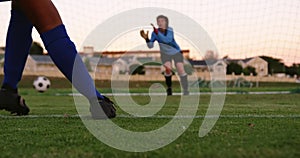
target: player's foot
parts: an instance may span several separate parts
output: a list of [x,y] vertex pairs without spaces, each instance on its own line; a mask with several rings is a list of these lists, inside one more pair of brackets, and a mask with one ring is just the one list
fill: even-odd
[[172,95],[172,88],[168,87],[170,88],[167,88],[167,95],[170,96]]
[[184,90],[183,95],[189,95],[190,94],[188,90]]
[[28,114],[30,110],[26,104],[25,105],[25,101],[19,94],[18,96],[18,91],[15,89],[10,88],[9,86],[3,85],[0,91],[0,110],[5,110],[11,112],[11,114],[18,115],[28,115]]
[[114,103],[108,98],[104,96],[104,99],[99,98],[94,100],[90,100],[90,111],[93,119],[108,119],[115,118],[116,116],[116,108],[114,107]]

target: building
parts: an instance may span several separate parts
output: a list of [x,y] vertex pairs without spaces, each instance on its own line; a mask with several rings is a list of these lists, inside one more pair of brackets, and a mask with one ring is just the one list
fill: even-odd
[[202,60],[191,60],[189,61],[193,67],[196,71],[197,72],[210,72],[221,73],[225,73],[226,75],[227,63],[225,61],[221,60],[208,60],[210,61]]
[[[29,55],[25,66],[23,74],[26,75],[44,75],[54,77],[62,77],[63,75],[56,66],[53,62],[49,55]],[[4,59],[3,58],[1,61],[2,65],[4,61]]]
[[[125,56],[129,56],[146,57],[151,57],[159,59],[160,57],[160,51],[158,50],[151,50],[143,51],[145,50],[140,50],[132,51],[134,50],[128,51],[106,51],[100,52],[94,51],[94,48],[90,46],[85,46],[82,52],[79,53],[82,55],[91,57],[94,56],[98,56],[109,58],[119,58]],[[190,51],[188,50],[182,50],[182,52],[184,56],[184,58],[188,59],[190,54]]]
[[89,60],[90,66],[90,71],[98,73],[101,73],[103,75],[111,75],[113,70],[113,66],[112,68],[113,63],[118,59],[114,58],[102,58],[96,57],[92,57],[84,60]]
[[243,67],[244,68],[248,67],[249,66],[254,67],[258,76],[267,76],[268,74],[268,62],[261,58],[257,56],[257,57],[248,58],[244,59],[226,59],[226,62],[229,63],[233,62],[237,63]]
[[51,56],[45,55],[29,55],[27,61],[24,71],[31,72],[43,72],[48,71],[46,72],[53,71],[58,71],[57,67],[55,65],[50,57]]
[[[130,67],[133,65],[145,65],[145,69],[147,74],[152,74],[154,73],[150,73],[147,71],[149,67],[149,70],[149,71],[153,71],[151,67],[150,69],[151,66],[147,66],[150,63],[156,63],[154,64],[158,65],[159,61],[156,61],[155,58],[151,57],[146,57],[128,56],[124,56],[120,58],[96,57],[86,58],[84,58],[84,60],[88,60],[90,64],[90,71],[98,73],[100,73],[103,75],[122,74],[129,74],[130,70]],[[162,66],[158,66],[160,70],[160,68]],[[153,67],[158,67],[156,66],[152,66]]]

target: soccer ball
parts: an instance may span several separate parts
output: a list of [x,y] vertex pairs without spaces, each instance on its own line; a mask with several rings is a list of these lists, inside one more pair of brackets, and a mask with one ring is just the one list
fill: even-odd
[[38,92],[42,93],[46,91],[48,90],[46,89],[49,89],[51,84],[49,79],[47,77],[43,76],[41,76],[37,77],[34,81],[33,84],[34,90],[35,88]]

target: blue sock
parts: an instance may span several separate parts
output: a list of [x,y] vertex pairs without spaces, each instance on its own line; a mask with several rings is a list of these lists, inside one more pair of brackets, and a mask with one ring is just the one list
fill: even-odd
[[78,54],[76,48],[74,44],[70,39],[67,33],[64,25],[60,25],[55,28],[51,30],[41,34],[41,37],[48,52],[50,56],[54,62],[60,70],[79,92],[89,99],[96,97],[103,98],[103,97],[96,89],[94,83],[87,70],[81,58]]
[[32,42],[32,37],[31,37],[33,25],[32,24],[22,13],[16,10],[12,10],[11,13],[11,17],[7,34],[6,41],[5,57],[4,66],[4,78],[3,85],[9,86],[10,87],[14,89],[17,89],[17,85],[18,83],[21,79],[25,64],[26,63],[29,52]]

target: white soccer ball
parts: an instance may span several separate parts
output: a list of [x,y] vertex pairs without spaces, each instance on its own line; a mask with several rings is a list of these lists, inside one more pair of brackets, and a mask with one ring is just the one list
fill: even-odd
[[48,90],[49,89],[51,84],[49,79],[47,77],[43,76],[40,76],[36,78],[33,83],[33,86],[37,91],[42,93]]

